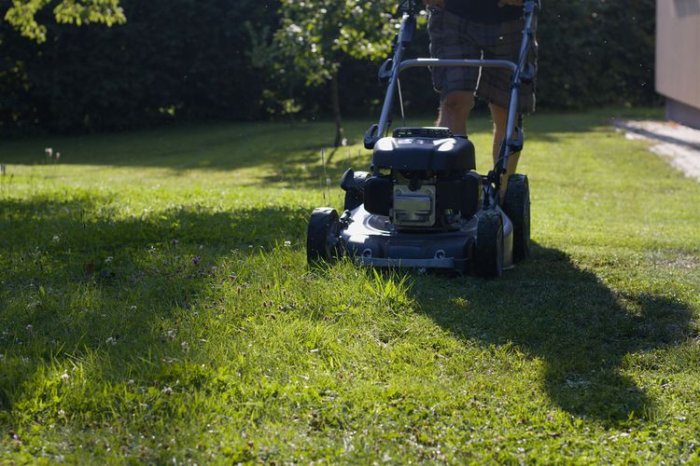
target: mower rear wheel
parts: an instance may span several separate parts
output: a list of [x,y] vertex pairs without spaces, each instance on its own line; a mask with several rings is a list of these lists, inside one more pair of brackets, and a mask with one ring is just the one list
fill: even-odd
[[500,212],[496,209],[484,211],[479,215],[477,227],[477,234],[474,252],[474,268],[477,275],[484,278],[496,278],[501,276],[503,271],[503,256],[504,244],[503,221]]
[[526,175],[515,174],[509,177],[507,190],[503,205],[503,210],[513,224],[513,261],[516,263],[525,259],[530,256],[530,237],[531,233],[530,212],[530,200],[528,179]]
[[336,247],[337,239],[335,235],[338,231],[339,219],[337,211],[331,208],[317,208],[312,212],[307,229],[307,261],[309,265],[316,265],[322,262],[329,262],[336,258],[338,254]]

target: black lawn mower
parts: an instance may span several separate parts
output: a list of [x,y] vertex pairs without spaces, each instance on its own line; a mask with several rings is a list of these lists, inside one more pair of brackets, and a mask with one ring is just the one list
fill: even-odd
[[[521,174],[510,175],[505,200],[499,200],[501,176],[506,170],[509,156],[523,148],[522,117],[516,112],[521,83],[534,79],[535,70],[526,60],[534,40],[533,23],[539,0],[524,0],[524,26],[518,64],[505,60],[484,60],[402,59],[416,29],[415,17],[420,8],[418,0],[406,0],[402,5],[403,15],[399,32],[395,38],[393,56],[380,67],[380,78],[387,80],[388,85],[379,122],[371,126],[365,135],[364,146],[373,152],[370,171],[346,171],[340,183],[345,195],[343,214],[339,215],[335,209],[327,207],[314,209],[309,221],[307,233],[307,259],[312,265],[348,256],[360,264],[373,267],[453,270],[489,278],[499,277],[505,269],[528,257],[530,250],[530,204],[528,178]],[[398,89],[399,75],[403,70],[419,67],[497,67],[512,71],[512,84],[505,139],[502,144],[498,162],[486,176],[476,173],[474,146],[467,137],[454,135],[446,128],[422,127],[397,128],[388,136],[394,97]]]

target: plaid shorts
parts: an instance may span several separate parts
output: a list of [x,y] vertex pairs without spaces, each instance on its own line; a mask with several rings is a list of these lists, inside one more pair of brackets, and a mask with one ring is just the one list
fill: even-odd
[[[491,24],[474,22],[442,9],[434,8],[430,11],[428,27],[430,38],[430,53],[433,58],[450,59],[503,59],[517,62],[522,40],[523,20],[517,20]],[[441,99],[452,91],[475,91],[476,96],[488,102],[504,108],[508,108],[512,73],[508,70],[496,68],[432,68],[432,74],[434,89],[441,94]],[[519,111],[525,113],[535,111],[535,81],[527,84],[523,83],[520,88]],[[531,50],[530,62],[536,65],[537,55],[537,45],[536,40]]]

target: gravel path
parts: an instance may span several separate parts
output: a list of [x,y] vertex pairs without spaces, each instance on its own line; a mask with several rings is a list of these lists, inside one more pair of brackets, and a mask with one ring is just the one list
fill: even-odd
[[613,120],[613,124],[619,131],[624,131],[628,139],[642,139],[651,141],[650,151],[657,154],[667,160],[671,165],[680,170],[688,176],[700,181],[700,130],[687,127],[674,122],[666,121],[649,121]]

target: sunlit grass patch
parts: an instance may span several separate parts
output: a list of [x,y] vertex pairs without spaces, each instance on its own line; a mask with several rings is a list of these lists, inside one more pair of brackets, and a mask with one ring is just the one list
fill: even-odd
[[[495,282],[460,276],[363,269],[346,259],[316,270],[306,267],[305,232],[309,212],[319,205],[341,206],[343,194],[334,184],[346,167],[367,168],[368,154],[357,144],[338,150],[323,167],[319,143],[330,124],[233,125],[53,140],[1,142],[0,163],[7,163],[0,185],[0,453],[4,462],[152,462],[156,463],[309,462],[345,463],[624,462],[698,461],[696,444],[700,356],[697,319],[700,308],[700,218],[692,207],[700,203],[700,187],[665,166],[640,143],[628,141],[607,127],[604,115],[537,115],[528,120],[528,140],[520,169],[530,177],[533,194],[533,257]],[[478,118],[473,125],[481,169],[485,166],[489,122]],[[44,147],[62,151],[60,162],[46,163]],[[358,142],[365,123],[355,123],[348,129]]]

